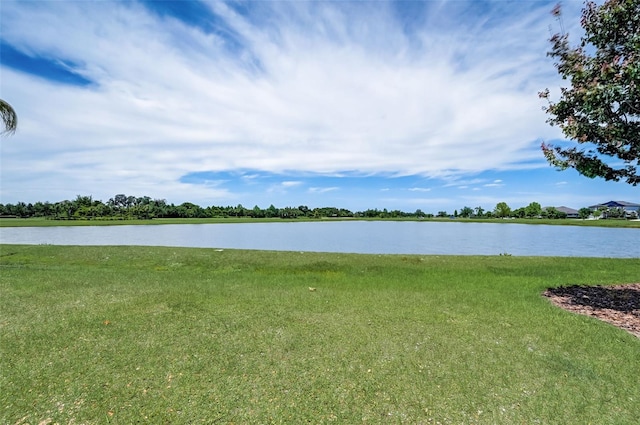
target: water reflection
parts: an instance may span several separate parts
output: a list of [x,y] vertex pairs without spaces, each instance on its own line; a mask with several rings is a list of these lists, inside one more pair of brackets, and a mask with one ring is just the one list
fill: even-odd
[[341,221],[331,222],[307,222],[157,225],[147,226],[44,227],[34,228],[0,228],[0,243],[20,244],[93,245],[133,245],[300,251],[388,254],[492,255],[505,254],[524,256],[568,256],[633,258],[640,257],[640,229],[488,223],[431,222]]

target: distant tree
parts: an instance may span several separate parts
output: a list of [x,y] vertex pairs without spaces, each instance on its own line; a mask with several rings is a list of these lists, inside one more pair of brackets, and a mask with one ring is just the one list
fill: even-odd
[[499,202],[494,209],[494,216],[500,218],[505,218],[510,216],[511,212],[511,210],[509,206],[504,202]]
[[609,218],[624,218],[625,214],[624,210],[621,208],[609,208],[606,212],[606,217]]
[[167,203],[165,199],[153,199],[151,202],[152,210],[154,215],[158,217],[166,217],[168,212],[167,209],[168,211]]
[[526,212],[526,208],[522,207],[512,211],[511,215],[514,217],[521,218],[523,218],[527,216]]
[[125,207],[127,202],[127,196],[124,194],[117,194],[113,199],[113,204],[117,207]]
[[460,210],[459,214],[461,217],[468,218],[472,215],[473,215],[474,211],[472,208],[465,206]]
[[59,218],[66,219],[70,219],[72,214],[74,212],[72,203],[69,200],[66,200],[56,203],[56,217]]
[[0,115],[4,126],[4,130],[0,134],[1,135],[9,135],[15,133],[17,126],[18,120],[17,115],[13,107],[8,103],[0,98]]
[[552,219],[559,219],[566,218],[567,214],[558,210],[554,207],[547,207],[542,212],[542,217]]
[[301,215],[308,216],[311,212],[311,211],[308,206],[304,205],[300,205],[299,207],[298,205],[298,209],[301,213]]
[[540,204],[536,202],[531,202],[525,209],[525,214],[526,216],[531,218],[540,216],[542,209],[541,205]]
[[280,217],[289,219],[296,218],[300,215],[301,215],[301,211],[297,208],[290,207],[286,207],[282,209],[280,209]]
[[579,218],[583,219],[583,220],[588,218],[592,213],[592,211],[588,208],[584,207],[579,209],[578,214]]
[[33,212],[34,216],[39,217],[48,217],[53,215],[53,206],[51,203],[38,201],[33,206]]
[[152,201],[150,197],[148,196],[144,196],[142,197],[138,197],[136,200],[136,205],[150,205]]
[[482,217],[485,210],[481,207],[479,206],[475,208],[475,215],[478,217]]
[[238,204],[234,209],[233,207],[233,214],[237,217],[243,217],[247,214],[247,210],[246,209],[242,204]]
[[6,207],[8,216],[9,215],[17,216],[23,218],[29,217],[28,216],[28,210],[27,206],[28,205],[23,202],[19,202],[14,205],[10,204],[9,203]]
[[261,209],[260,209],[258,205],[255,205],[253,209],[252,209],[250,213],[253,218],[260,218],[265,217],[265,212]]
[[276,217],[279,215],[279,211],[272,203],[267,209],[265,212],[265,216],[270,218],[275,217]]
[[[640,58],[640,0],[607,0],[599,6],[593,1],[587,1],[582,12],[581,25],[585,32],[578,47],[571,47],[566,33],[555,34],[551,39],[552,48],[548,55],[557,60],[555,65],[561,77],[570,82],[571,88],[562,88],[560,99],[556,102],[551,101],[548,88],[538,94],[549,101],[545,110],[549,116],[547,122],[560,128],[567,138],[587,148],[555,146],[543,142],[542,150],[550,164],[561,169],[573,168],[583,175],[590,178],[600,177],[606,180],[625,181],[633,186],[640,183]],[[561,10],[559,4],[551,12],[561,20]]]
[[439,211],[436,216],[439,217],[448,217],[448,213],[445,211]]
[[92,206],[93,205],[93,201],[92,196],[85,196],[77,195],[76,199],[73,202],[78,208],[83,206],[88,207]]
[[130,208],[137,205],[138,198],[137,198],[134,196],[128,196],[126,199],[126,207],[129,208]]
[[380,211],[376,209],[367,209],[361,213],[364,217],[368,218],[372,218],[379,217],[380,213]]

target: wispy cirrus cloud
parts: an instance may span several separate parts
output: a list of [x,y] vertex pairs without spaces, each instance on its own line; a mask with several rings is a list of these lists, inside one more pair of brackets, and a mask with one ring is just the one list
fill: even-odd
[[[476,189],[488,181],[474,183],[474,176],[485,171],[533,169],[546,166],[539,152],[539,140],[558,137],[559,133],[547,125],[536,91],[559,83],[546,53],[553,2],[450,1],[434,2],[199,2],[111,1],[99,2],[49,1],[5,1],[1,7],[3,52],[2,71],[2,94],[20,112],[20,130],[14,138],[2,143],[2,200],[57,200],[88,192],[104,198],[123,192],[208,203],[212,200],[230,201],[257,195],[253,190],[315,193],[342,192],[344,186],[331,181],[327,186],[303,183],[305,175],[346,176],[353,186],[371,184],[378,193],[385,185],[374,179],[351,180],[351,176],[420,176]],[[576,15],[579,5],[566,4],[566,13]],[[418,182],[409,191],[430,191]]]
[[340,189],[339,187],[312,187],[308,189],[309,193],[319,194],[324,193],[336,191]]

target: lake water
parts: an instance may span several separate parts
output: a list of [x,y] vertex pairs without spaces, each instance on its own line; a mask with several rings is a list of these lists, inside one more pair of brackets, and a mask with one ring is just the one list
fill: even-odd
[[509,223],[484,223],[436,222],[336,221],[332,222],[306,222],[215,224],[132,225],[76,227],[69,226],[21,228],[0,228],[0,243],[12,244],[97,245],[135,245],[297,251],[385,254],[497,255],[508,254],[519,256],[562,256],[640,258],[640,229],[569,226],[529,225]]

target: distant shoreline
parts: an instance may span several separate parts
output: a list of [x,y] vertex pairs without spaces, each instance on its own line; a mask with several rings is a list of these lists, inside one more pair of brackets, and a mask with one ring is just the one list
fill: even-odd
[[629,220],[619,219],[613,219],[585,220],[572,218],[560,219],[528,219],[512,218],[508,219],[494,218],[376,218],[346,217],[302,218],[283,219],[275,218],[228,217],[204,218],[157,218],[144,220],[140,219],[89,219],[57,220],[41,218],[12,218],[2,217],[0,221],[0,227],[46,227],[69,226],[105,226],[128,225],[153,225],[176,224],[242,224],[257,223],[308,222],[359,221],[406,221],[451,223],[483,223],[506,224],[555,225],[618,228],[635,228],[640,229],[640,219]]

